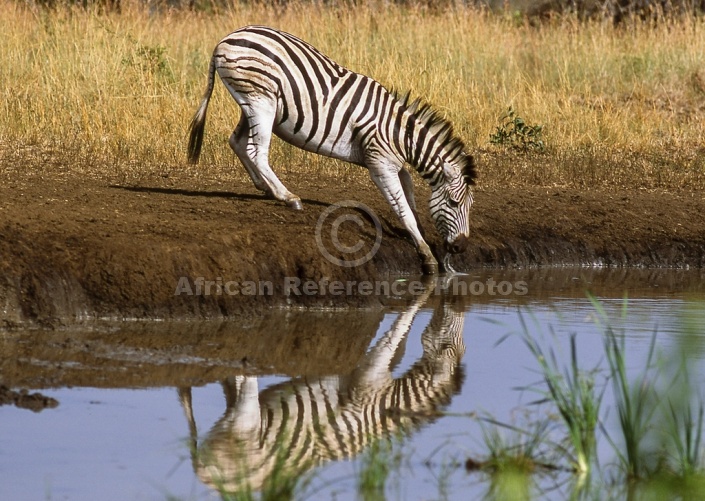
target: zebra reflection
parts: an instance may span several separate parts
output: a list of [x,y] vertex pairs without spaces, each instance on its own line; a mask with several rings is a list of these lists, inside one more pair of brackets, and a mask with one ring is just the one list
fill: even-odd
[[403,356],[406,339],[414,319],[428,298],[430,292],[398,316],[392,326],[367,353],[352,374],[311,378],[295,378],[259,392],[256,376],[235,376],[222,382],[227,410],[199,445],[192,408],[190,387],[178,389],[190,428],[193,468],[204,483],[223,492],[235,492],[242,489],[261,490],[271,473],[278,470],[295,477],[322,463],[356,456],[375,441],[409,433],[423,425],[432,422],[460,389],[463,377],[461,362],[465,349],[462,335],[464,322],[463,311],[452,304],[452,298],[440,298],[421,337],[423,355],[400,377],[394,379],[392,372]]

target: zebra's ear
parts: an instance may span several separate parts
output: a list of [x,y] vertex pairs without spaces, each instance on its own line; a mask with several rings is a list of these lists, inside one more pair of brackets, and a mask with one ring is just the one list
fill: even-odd
[[474,185],[476,175],[473,157],[468,155],[462,159],[458,165],[443,163],[443,172],[445,179],[449,182],[456,179],[461,176],[464,182],[468,185]]
[[454,165],[450,164],[444,161],[442,168],[444,177],[447,183],[455,179],[463,173]]

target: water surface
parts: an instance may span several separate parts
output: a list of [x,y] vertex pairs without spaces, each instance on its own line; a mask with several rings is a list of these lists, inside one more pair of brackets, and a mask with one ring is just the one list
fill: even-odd
[[[627,332],[629,371],[638,376],[655,329],[659,349],[667,353],[681,341],[683,317],[697,310],[704,294],[700,271],[551,270],[479,272],[465,281],[526,283],[526,294],[464,295],[431,292],[410,297],[389,298],[387,310],[313,312],[272,310],[266,318],[243,325],[236,322],[103,324],[53,331],[1,332],[2,361],[0,383],[15,389],[26,388],[57,399],[60,405],[37,412],[8,405],[0,408],[0,499],[219,499],[218,490],[232,491],[247,484],[255,490],[280,466],[310,481],[300,483],[300,497],[356,499],[357,480],[375,442],[394,440],[388,459],[393,466],[385,492],[390,499],[460,499],[488,492],[484,475],[466,472],[462,465],[467,457],[480,458],[486,453],[479,416],[490,416],[505,423],[528,427],[551,410],[530,405],[538,397],[524,388],[539,381],[536,364],[520,337],[526,326],[531,335],[566,354],[570,334],[576,334],[582,367],[604,366],[602,327],[596,325],[597,313],[585,290],[595,293],[615,326]],[[705,337],[690,349],[698,360],[705,358]],[[609,462],[610,450],[602,445],[599,454]],[[560,491],[540,496],[563,499]],[[609,391],[603,407],[611,406]]]

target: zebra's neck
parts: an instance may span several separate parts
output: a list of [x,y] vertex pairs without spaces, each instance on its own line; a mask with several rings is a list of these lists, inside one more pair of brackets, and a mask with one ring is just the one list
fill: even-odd
[[451,124],[441,117],[426,104],[421,104],[418,99],[410,103],[408,95],[400,99],[400,111],[403,115],[402,123],[404,124],[403,143],[403,158],[432,186],[436,186],[444,181],[442,174],[443,163],[455,164],[461,173],[470,172],[475,176],[472,168],[466,169],[467,156],[464,152],[465,147],[462,141],[454,136]]

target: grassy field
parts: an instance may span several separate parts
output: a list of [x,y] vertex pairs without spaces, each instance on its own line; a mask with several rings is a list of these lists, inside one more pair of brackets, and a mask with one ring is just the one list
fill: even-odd
[[[202,93],[210,54],[218,39],[245,24],[267,24],[299,35],[348,68],[370,75],[389,87],[424,98],[452,121],[480,162],[480,185],[533,185],[672,189],[705,187],[705,67],[705,23],[698,18],[614,27],[609,21],[580,23],[573,19],[557,19],[535,27],[518,19],[468,9],[429,13],[421,9],[374,6],[380,2],[353,8],[312,6],[305,2],[290,2],[287,8],[248,4],[220,12],[149,11],[138,2],[124,1],[121,13],[104,14],[65,7],[50,12],[11,1],[0,4],[0,51],[3,63],[0,75],[0,151],[14,168],[40,169],[55,166],[98,177],[108,174],[129,176],[172,169],[201,169],[218,176],[245,176],[226,142],[240,111],[219,83],[211,105],[201,166],[185,166],[187,128]],[[489,142],[510,105],[529,127],[541,126],[542,152]],[[301,152],[277,141],[270,157],[277,172],[321,170],[343,176],[351,167]]]

